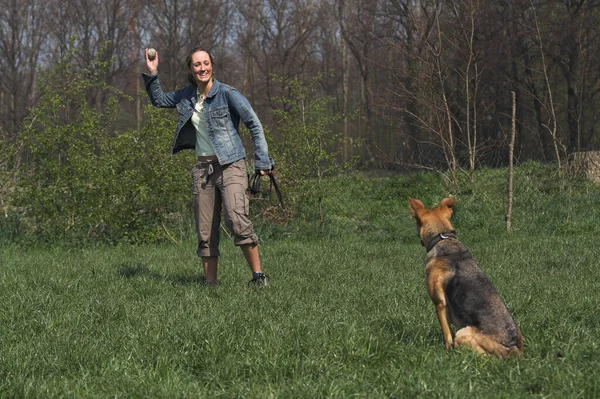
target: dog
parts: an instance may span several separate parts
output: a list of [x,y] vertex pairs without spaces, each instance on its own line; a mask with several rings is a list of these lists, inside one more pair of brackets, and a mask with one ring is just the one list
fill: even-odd
[[[493,285],[472,257],[469,251],[457,238],[456,233],[450,221],[456,202],[456,197],[444,198],[435,209],[426,209],[421,201],[409,197],[409,208],[412,216],[416,219],[418,232],[422,245],[426,247],[427,254],[425,262],[427,290],[434,304],[443,335],[444,343],[447,349],[461,345],[471,346],[478,354],[498,355],[504,357],[511,355],[521,355],[523,351],[523,337],[509,310]],[[450,321],[458,330],[453,338],[449,323]]]

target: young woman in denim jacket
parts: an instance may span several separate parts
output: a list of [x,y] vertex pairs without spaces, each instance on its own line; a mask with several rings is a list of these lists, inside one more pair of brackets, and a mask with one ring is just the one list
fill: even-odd
[[150,61],[146,48],[146,62],[148,73],[142,74],[148,95],[153,106],[178,109],[178,121],[172,148],[172,155],[184,149],[195,150],[198,160],[193,170],[193,187],[194,209],[198,239],[197,255],[201,256],[207,284],[215,284],[217,280],[220,217],[222,208],[226,225],[233,235],[235,245],[240,247],[252,272],[251,284],[266,285],[267,280],[261,269],[258,247],[258,239],[248,218],[248,199],[246,193],[248,183],[245,159],[246,154],[239,131],[240,120],[250,130],[254,146],[255,167],[262,174],[271,174],[272,166],[262,125],[247,99],[233,87],[223,84],[213,78],[214,61],[210,53],[200,48],[194,48],[188,54],[186,61],[190,85],[180,90],[165,93],[161,88],[158,76],[158,54]]

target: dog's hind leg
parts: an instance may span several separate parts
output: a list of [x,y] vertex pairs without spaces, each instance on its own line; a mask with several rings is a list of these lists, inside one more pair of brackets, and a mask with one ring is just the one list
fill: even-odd
[[517,347],[509,348],[501,344],[492,336],[481,333],[477,328],[471,326],[467,326],[457,332],[455,338],[454,345],[455,349],[459,345],[467,345],[472,347],[478,354],[498,355],[502,357],[505,357],[518,351]]
[[[481,334],[478,334],[477,339],[480,346],[484,349],[487,354],[494,355],[498,355],[502,357],[505,357],[512,353],[513,353],[513,349],[505,346],[498,342],[493,336]],[[516,349],[516,347],[513,348]]]
[[469,346],[473,349],[479,354],[485,354],[486,350],[479,344],[478,338],[480,335],[477,329],[471,326],[467,326],[457,331],[454,341],[454,348],[456,348],[460,345],[464,345]]

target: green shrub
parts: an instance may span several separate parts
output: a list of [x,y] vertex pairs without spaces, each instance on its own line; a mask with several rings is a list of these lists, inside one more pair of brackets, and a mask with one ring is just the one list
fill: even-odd
[[[278,121],[278,137],[272,142],[273,153],[281,160],[278,165],[278,172],[286,183],[288,189],[287,198],[302,215],[304,221],[317,221],[321,229],[328,218],[325,207],[325,200],[330,194],[323,180],[328,177],[351,172],[357,161],[356,158],[346,162],[340,162],[344,139],[340,133],[333,130],[334,125],[343,116],[332,111],[330,104],[333,98],[317,95],[316,86],[324,76],[320,75],[314,78],[309,85],[303,85],[298,78],[289,78],[275,77],[281,80],[289,93],[288,96],[279,99],[283,106],[282,109],[274,111]],[[361,144],[356,142],[352,145],[357,146]]]
[[[186,156],[170,159],[169,152],[175,120],[163,110],[146,108],[148,124],[138,131],[118,132],[113,128],[120,102],[130,100],[121,93],[98,81],[96,72],[107,65],[97,64],[83,71],[74,71],[68,58],[55,69],[42,76],[40,85],[41,99],[39,105],[32,109],[21,136],[28,155],[27,161],[23,164],[13,205],[20,210],[20,217],[29,231],[39,238],[80,243],[88,241],[135,242],[177,239],[173,228],[185,229],[189,220],[181,214],[189,200],[189,178],[183,165]],[[88,94],[95,89],[108,96],[108,106],[103,110],[96,110]]]

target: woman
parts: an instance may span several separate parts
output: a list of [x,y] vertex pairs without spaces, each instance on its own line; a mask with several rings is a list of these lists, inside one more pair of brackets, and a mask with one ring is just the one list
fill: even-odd
[[149,60],[147,48],[145,52],[148,72],[142,74],[147,92],[153,106],[178,109],[178,121],[172,148],[172,155],[184,149],[194,149],[198,160],[193,170],[193,200],[198,242],[197,255],[202,258],[206,282],[210,285],[216,285],[219,253],[219,229],[222,209],[225,219],[225,224],[232,233],[235,245],[240,247],[252,272],[252,279],[248,284],[267,285],[267,280],[261,269],[258,247],[258,239],[248,218],[248,199],[246,193],[248,183],[245,159],[246,155],[239,132],[240,119],[250,131],[254,146],[255,168],[262,174],[271,174],[272,162],[268,155],[268,148],[261,123],[246,98],[234,88],[219,82],[213,78],[214,61],[209,52],[197,47],[191,50],[186,58],[189,86],[177,91],[165,93],[161,88],[158,76],[159,54]]

